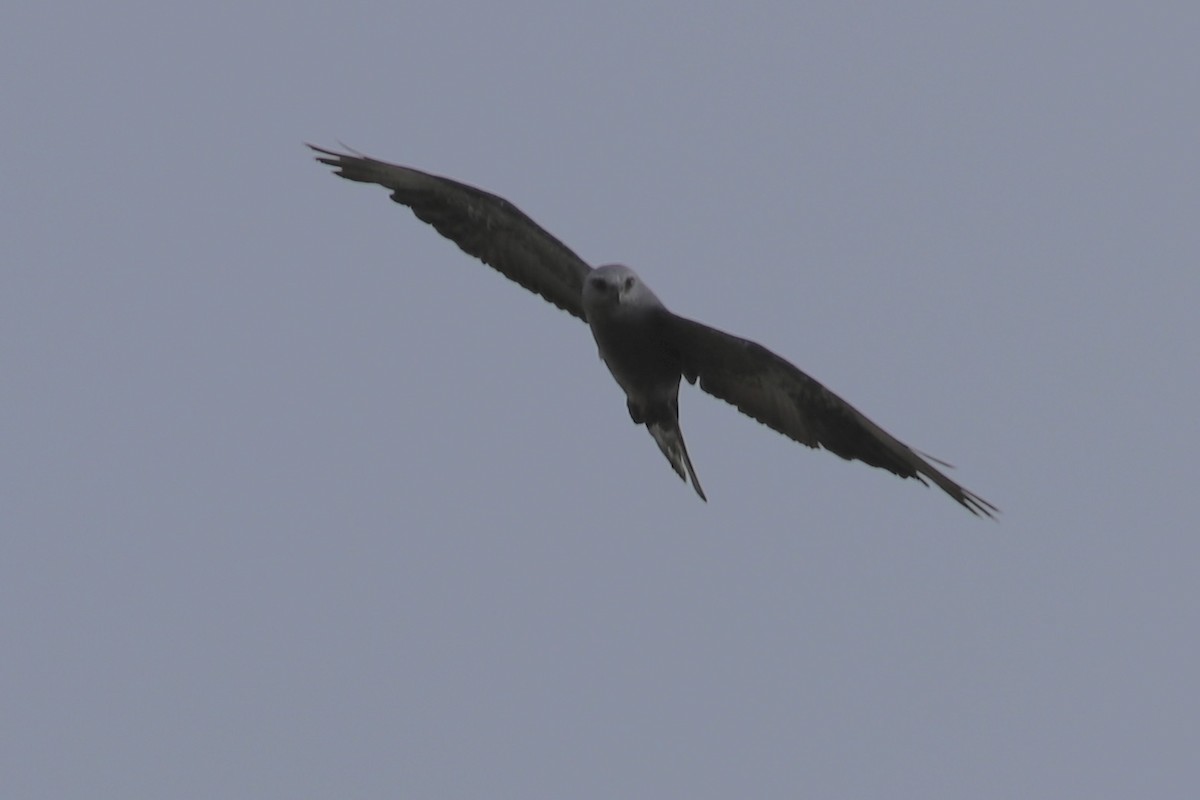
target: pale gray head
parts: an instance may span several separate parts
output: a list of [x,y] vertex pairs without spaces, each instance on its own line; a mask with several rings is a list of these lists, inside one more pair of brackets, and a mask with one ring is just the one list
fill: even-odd
[[585,312],[589,318],[597,314],[611,314],[630,310],[652,308],[662,306],[661,302],[632,269],[621,264],[611,264],[598,267],[588,274],[584,282],[582,301]]

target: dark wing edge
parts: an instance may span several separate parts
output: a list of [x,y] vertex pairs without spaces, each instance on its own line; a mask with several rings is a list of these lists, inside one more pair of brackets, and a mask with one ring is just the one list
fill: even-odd
[[737,407],[740,411],[793,440],[813,448],[823,448],[847,460],[859,460],[905,478],[914,478],[924,483],[931,481],[974,515],[995,518],[1000,509],[950,479],[929,462],[950,465],[919,453],[901,442],[826,387],[765,347],[664,311],[661,328],[666,343],[679,358],[685,378],[708,393]]
[[507,200],[460,182],[371,158],[353,151],[341,153],[308,144],[318,155],[315,160],[334,168],[337,175],[352,181],[377,184],[391,190],[391,199],[410,208],[419,219],[431,225],[443,236],[510,279],[578,318],[585,319],[582,303],[583,282],[591,269],[580,257]]

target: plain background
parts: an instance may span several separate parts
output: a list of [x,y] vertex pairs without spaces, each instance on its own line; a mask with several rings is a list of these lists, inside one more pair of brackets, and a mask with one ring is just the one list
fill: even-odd
[[[0,791],[7,798],[1195,797],[1200,746],[1196,478],[1200,279],[1200,10],[1174,3],[445,3],[16,3],[1,10],[0,347]],[[377,190],[335,179],[301,145],[341,141],[375,156],[451,176],[506,196],[593,263],[628,262],[675,311],[768,344],[906,441],[958,465],[954,477],[1005,511],[998,524],[976,519],[935,490],[789,443],[694,389],[683,393],[683,426],[710,504],[701,504],[629,418],[584,326],[476,263]]]

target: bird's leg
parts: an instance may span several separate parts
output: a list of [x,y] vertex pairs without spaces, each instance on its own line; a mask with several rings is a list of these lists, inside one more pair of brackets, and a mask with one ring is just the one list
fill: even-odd
[[645,417],[640,407],[631,400],[627,398],[627,408],[631,418],[634,423],[639,425],[645,423]]

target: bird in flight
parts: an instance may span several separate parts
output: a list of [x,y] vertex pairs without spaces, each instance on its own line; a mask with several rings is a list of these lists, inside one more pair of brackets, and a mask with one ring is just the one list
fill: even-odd
[[352,181],[377,184],[389,190],[392,198],[468,253],[563,310],[588,323],[604,363],[626,395],[628,412],[635,424],[644,425],[677,474],[706,500],[684,443],[679,423],[678,393],[682,378],[796,442],[927,483],[934,483],[973,514],[994,518],[999,509],[949,478],[933,464],[948,465],[903,444],[826,387],[765,347],[671,313],[632,269],[615,264],[593,268],[507,200],[463,183],[353,153],[339,153],[311,145],[319,162],[333,167],[339,176]]

